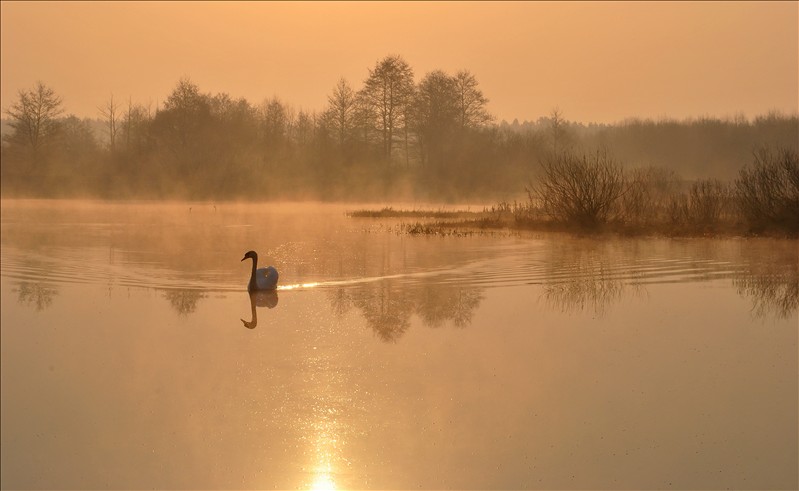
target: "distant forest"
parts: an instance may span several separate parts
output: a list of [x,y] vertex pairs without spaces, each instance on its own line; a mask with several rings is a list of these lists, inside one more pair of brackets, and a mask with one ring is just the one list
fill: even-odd
[[723,119],[708,117],[683,121],[630,119],[614,125],[571,122],[557,108],[534,121],[497,122],[487,109],[488,100],[474,75],[466,70],[451,74],[438,70],[427,73],[417,84],[412,67],[400,56],[388,56],[377,62],[359,88],[342,79],[329,90],[327,107],[319,113],[300,110],[275,96],[257,104],[224,93],[206,94],[188,78],[181,79],[159,106],[110,97],[99,105],[96,119],[66,115],[61,96],[43,82],[23,92],[5,111],[0,171],[3,197],[91,197],[121,199],[252,199],[392,200],[407,199],[435,201],[508,199],[521,194],[540,177],[542,162],[563,151],[604,149],[629,169],[654,167],[666,169],[686,180],[709,178],[733,180],[759,147],[795,149],[799,146],[799,118],[775,112],[749,119],[742,116]]

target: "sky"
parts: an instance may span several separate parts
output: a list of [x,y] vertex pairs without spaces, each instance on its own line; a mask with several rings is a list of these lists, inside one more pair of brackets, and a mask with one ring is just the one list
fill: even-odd
[[380,58],[399,53],[413,68],[417,83],[428,72],[439,69],[452,73],[465,68],[475,75],[497,120],[535,120],[557,108],[568,121],[612,123],[631,118],[753,117],[774,110],[789,114],[799,113],[799,2],[226,2],[1,2],[0,7],[0,105],[4,110],[17,99],[19,91],[42,81],[62,96],[66,112],[83,117],[99,117],[99,108],[113,95],[115,99],[155,105],[164,100],[182,77],[189,77],[203,92],[243,97],[255,105],[274,95],[298,109],[321,111],[338,79],[343,77],[358,89]]

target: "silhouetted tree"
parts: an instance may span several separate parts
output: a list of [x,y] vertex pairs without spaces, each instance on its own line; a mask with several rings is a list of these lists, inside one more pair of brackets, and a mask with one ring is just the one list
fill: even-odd
[[109,140],[109,149],[112,154],[116,152],[116,142],[118,119],[118,114],[119,106],[115,103],[113,93],[104,105],[98,108],[104,120],[107,129]]
[[373,110],[376,117],[375,126],[382,135],[383,155],[390,164],[397,129],[402,129],[407,122],[405,120],[407,105],[411,103],[411,99],[413,92],[413,70],[399,55],[393,55],[385,58],[377,63],[374,69],[370,69],[370,74],[365,83],[363,94],[367,103]]
[[455,74],[454,81],[455,89],[457,93],[457,100],[458,118],[461,130],[480,127],[491,122],[494,119],[486,109],[487,99],[478,87],[478,83],[474,75],[467,70],[462,70]]
[[18,100],[5,111],[11,118],[10,124],[14,132],[7,138],[8,142],[22,151],[27,161],[35,166],[40,162],[44,149],[53,143],[58,130],[58,117],[63,113],[62,100],[52,89],[41,82],[37,82],[33,89],[25,90],[20,90],[18,94]]
[[177,170],[187,176],[195,171],[206,161],[205,142],[208,136],[211,117],[211,111],[209,97],[200,93],[199,87],[187,78],[182,78],[164,103],[164,108],[156,114],[154,123],[159,141],[176,158]]
[[124,138],[125,150],[129,155],[140,155],[145,149],[148,143],[148,125],[151,121],[151,114],[148,107],[138,103],[134,103],[129,99],[122,123],[121,128],[122,134]]
[[293,113],[290,108],[276,97],[264,101],[259,110],[261,133],[261,139],[263,143],[264,153],[264,160],[269,163],[272,163],[284,156],[288,149],[288,139],[293,121]]
[[562,113],[558,107],[556,107],[550,112],[549,125],[550,137],[552,142],[553,152],[555,154],[564,150],[568,142],[569,136],[566,122],[563,118]]
[[328,96],[328,107],[325,112],[326,120],[330,130],[334,133],[337,141],[340,148],[344,148],[350,138],[355,127],[356,115],[356,94],[345,79],[341,78],[338,82],[331,95]]
[[458,129],[460,122],[459,94],[455,79],[440,70],[436,70],[427,74],[420,82],[417,92],[414,111],[421,155],[423,164],[429,164],[438,169],[444,168],[446,155],[449,153],[454,131]]

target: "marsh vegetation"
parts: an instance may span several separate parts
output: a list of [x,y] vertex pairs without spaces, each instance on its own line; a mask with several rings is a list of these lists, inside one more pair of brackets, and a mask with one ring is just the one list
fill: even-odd
[[786,149],[774,151],[764,148],[755,152],[751,165],[745,166],[732,183],[714,179],[703,179],[687,182],[678,178],[674,173],[662,168],[624,169],[605,149],[589,154],[564,153],[543,163],[543,175],[539,181],[527,186],[527,200],[509,202],[503,201],[477,212],[465,210],[398,210],[388,207],[378,210],[358,210],[349,213],[355,217],[392,218],[396,217],[438,219],[438,222],[416,222],[402,230],[412,234],[440,234],[453,228],[513,228],[586,232],[616,232],[627,234],[701,235],[716,234],[764,234],[796,237],[799,232],[799,159],[796,152]]

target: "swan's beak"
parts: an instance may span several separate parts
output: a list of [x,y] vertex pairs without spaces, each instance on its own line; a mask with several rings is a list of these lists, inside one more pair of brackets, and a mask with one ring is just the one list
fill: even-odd
[[243,261],[248,258],[246,257],[246,255],[245,257],[240,260]]

